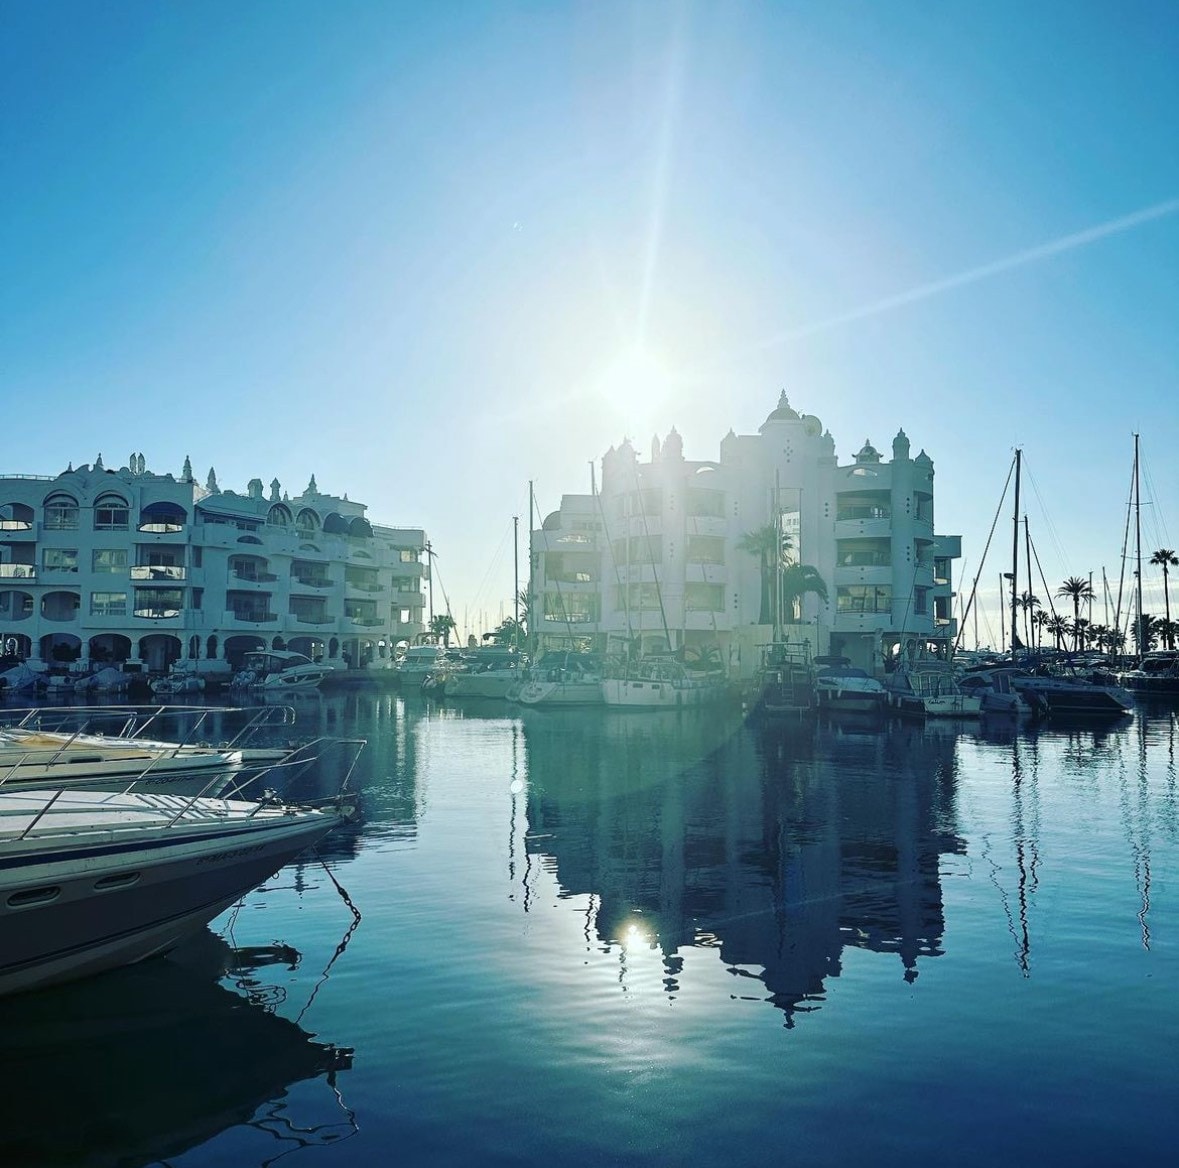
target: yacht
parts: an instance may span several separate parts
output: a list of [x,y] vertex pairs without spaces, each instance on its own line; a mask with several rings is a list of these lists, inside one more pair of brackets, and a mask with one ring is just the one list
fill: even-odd
[[232,688],[260,689],[265,692],[276,693],[316,690],[333,671],[330,666],[315,662],[303,654],[289,651],[263,650],[250,652],[245,655],[242,668],[235,674],[230,683]]
[[851,665],[850,660],[842,656],[821,656],[815,658],[814,688],[817,707],[824,710],[869,713],[881,710],[887,702],[887,694],[883,685],[864,670]]
[[578,706],[594,706],[604,704],[601,663],[595,655],[585,653],[565,652],[546,655],[530,670],[530,677],[521,685],[516,698],[521,704],[537,707]]
[[1144,655],[1137,668],[1116,673],[1116,681],[1123,689],[1148,696],[1169,697],[1179,696],[1179,651],[1153,651]]
[[323,807],[133,792],[117,794],[59,788],[55,790],[0,791],[0,994],[33,989],[135,962],[166,951],[203,926],[345,819],[349,809],[340,798]]
[[1073,676],[1029,674],[1025,677],[1013,679],[1012,684],[1044,717],[1121,717],[1133,712],[1133,699],[1130,693],[1118,685]]
[[610,707],[628,709],[671,709],[697,707],[719,703],[729,696],[729,687],[722,676],[693,676],[674,657],[647,657],[629,665],[616,677],[605,677],[601,683],[604,703]]
[[948,662],[932,659],[920,659],[911,663],[903,663],[887,677],[885,684],[890,706],[898,713],[919,716],[942,717],[975,717],[981,713],[982,701],[979,694],[964,692],[956,680],[953,668]]
[[409,646],[396,663],[394,668],[400,685],[404,688],[421,688],[426,679],[435,675],[442,669],[447,660],[446,650],[442,646],[433,644]]
[[463,654],[460,668],[447,673],[445,683],[445,697],[450,698],[482,698],[500,699],[508,697],[509,688],[521,682],[521,668],[518,654],[513,650],[501,647],[482,647]]

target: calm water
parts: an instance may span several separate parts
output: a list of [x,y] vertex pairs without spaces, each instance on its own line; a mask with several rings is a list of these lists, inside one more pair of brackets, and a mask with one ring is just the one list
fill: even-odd
[[[0,1094],[0,1164],[304,1165],[799,1164],[1100,1164],[1172,1158],[1179,1137],[1176,720],[1171,710],[1145,711],[1117,728],[1012,732],[975,725],[823,724],[810,733],[773,736],[723,717],[449,709],[391,695],[342,695],[299,702],[303,733],[361,733],[371,741],[353,782],[362,792],[363,823],[328,840],[318,859],[284,869],[182,954],[66,988],[0,1001],[5,1089]],[[330,790],[333,764],[307,782]]]

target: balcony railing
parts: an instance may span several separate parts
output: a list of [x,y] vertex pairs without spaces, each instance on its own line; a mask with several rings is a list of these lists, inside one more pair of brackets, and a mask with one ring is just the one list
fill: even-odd
[[375,593],[385,591],[385,586],[379,583],[347,580],[346,585],[348,589],[368,593]]
[[231,573],[234,578],[253,583],[270,583],[275,582],[279,579],[276,574],[265,572],[254,572],[238,569],[234,569]]
[[292,581],[309,588],[327,588],[333,586],[333,580],[323,577],[292,574]]
[[15,563],[0,563],[0,578],[15,579],[25,579],[32,580],[36,579],[37,574],[35,565]]
[[363,627],[379,627],[385,623],[380,617],[372,616],[366,616],[346,615],[346,619],[355,625]]
[[875,519],[891,519],[891,508],[882,506],[848,506],[837,508],[837,521]]
[[140,606],[133,610],[133,615],[139,618],[162,619],[176,618],[180,616],[182,610],[177,608],[149,607]]
[[0,531],[20,532],[21,531],[32,531],[33,525],[31,521],[15,519],[4,519],[0,521]]
[[178,565],[135,565],[130,568],[130,579],[138,581],[173,581],[186,579],[186,567]]
[[272,623],[278,621],[278,614],[274,613],[249,610],[231,610],[227,615],[233,620],[241,622],[255,624]]

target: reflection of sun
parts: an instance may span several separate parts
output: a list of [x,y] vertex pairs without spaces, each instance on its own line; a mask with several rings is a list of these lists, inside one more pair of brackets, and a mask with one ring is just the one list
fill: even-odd
[[660,361],[641,345],[636,345],[620,354],[603,372],[596,382],[595,388],[598,395],[627,421],[648,422],[670,392],[671,381],[667,370]]

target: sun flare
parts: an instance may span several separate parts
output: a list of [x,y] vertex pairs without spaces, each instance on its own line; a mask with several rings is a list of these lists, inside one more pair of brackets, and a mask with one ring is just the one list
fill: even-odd
[[659,408],[670,395],[672,378],[663,362],[643,346],[637,345],[620,354],[602,373],[595,385],[596,394],[627,423],[644,423],[652,421]]

